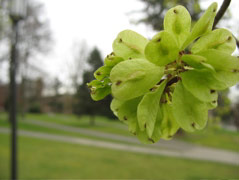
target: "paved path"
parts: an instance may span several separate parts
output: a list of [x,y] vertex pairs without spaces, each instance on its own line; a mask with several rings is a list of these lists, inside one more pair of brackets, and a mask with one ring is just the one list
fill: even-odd
[[[211,151],[210,149],[206,149],[206,147],[204,150],[196,148],[194,149],[190,149],[186,151],[177,151],[163,150],[154,148],[144,147],[136,145],[132,145],[120,143],[116,143],[98,140],[94,140],[85,138],[77,138],[69,136],[56,135],[45,133],[35,132],[31,131],[19,130],[18,133],[19,135],[33,138],[44,139],[52,141],[56,141],[74,144],[77,144],[90,146],[103,148],[119,150],[123,151],[141,153],[146,154],[161,155],[173,157],[177,157],[190,159],[194,159],[210,161],[218,162],[235,165],[239,165],[239,153],[236,153],[224,151],[216,151],[218,150]],[[7,128],[1,128],[0,126],[0,133],[9,134],[9,129]]]
[[[24,120],[25,124],[26,123],[32,124],[48,128],[51,128],[61,130],[68,132],[73,132],[85,135],[96,137],[98,137],[111,140],[137,144],[142,144],[137,138],[132,135],[131,137],[129,136],[119,135],[110,133],[100,132],[95,130],[91,130],[83,128],[68,126],[54,123],[50,122],[41,121],[37,120]],[[160,142],[154,144],[149,146],[154,146],[162,148],[164,148],[177,151],[180,150],[191,149],[195,147],[194,145],[182,141],[174,140],[167,141],[163,140],[158,141]]]

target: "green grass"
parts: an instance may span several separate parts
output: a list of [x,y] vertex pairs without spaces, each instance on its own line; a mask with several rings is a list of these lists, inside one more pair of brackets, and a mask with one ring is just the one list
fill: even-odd
[[[174,138],[200,145],[229,150],[239,152],[239,132],[232,132],[217,128],[212,128],[208,127],[210,128],[205,128],[204,130],[195,132],[193,133],[186,133],[182,136],[176,137]],[[132,136],[128,131],[121,128],[117,128],[118,125],[122,125],[120,127],[124,126],[118,121],[113,121],[103,117],[97,117],[96,122],[100,123],[98,125],[93,127],[89,125],[89,117],[85,116],[84,116],[80,118],[76,116],[70,115],[48,115],[42,114],[44,115],[29,115],[29,119],[33,119],[44,120],[49,122],[53,122],[71,126],[78,127],[83,127],[104,132],[106,132],[123,135],[130,136]]]
[[82,116],[80,117],[73,115],[53,114],[28,114],[25,119],[39,120],[43,121],[52,122],[60,124],[65,125],[90,129],[98,131],[111,133],[128,136],[132,136],[131,135],[127,129],[127,126],[122,123],[118,120],[112,120],[105,117],[97,116],[95,118],[95,126],[91,126],[89,123],[89,116]]
[[[20,120],[18,123],[18,128],[22,130],[26,130],[31,131],[45,133],[51,134],[64,135],[72,137],[88,138],[96,140],[102,140],[112,142],[123,142],[126,144],[135,144],[133,143],[129,143],[122,141],[118,140],[114,140],[106,138],[94,136],[86,135],[79,133],[75,132],[71,132],[62,130],[40,126],[34,124],[30,124],[23,121],[25,120]],[[9,121],[0,117],[0,127],[4,127],[9,128],[10,126]],[[143,144],[142,144],[139,146],[148,146]],[[131,135],[132,137],[134,136],[132,135]]]
[[[80,117],[72,115],[54,114],[28,114],[25,118],[33,120],[38,120],[55,123],[75,127],[79,127],[92,130],[122,135],[134,137],[128,131],[126,126],[121,123],[120,121],[116,120],[114,121],[104,117],[96,117],[96,126],[89,126],[89,116],[84,116]],[[239,152],[239,132],[230,132],[222,129],[214,128],[205,128],[204,130],[192,133],[186,133],[182,136],[176,137],[174,138],[181,140],[200,145],[217,148],[234,151]],[[78,133],[68,132],[70,133],[60,130],[53,129],[40,127],[35,125],[25,124],[24,121],[19,120],[19,127],[25,130],[32,130],[50,133],[55,133],[65,135],[70,135],[80,137],[88,137],[90,136],[83,135]],[[0,113],[0,126],[6,126],[6,121],[4,125],[2,120],[6,120],[7,118],[6,113]],[[103,139],[97,137],[89,137],[95,139]]]
[[[109,142],[114,142],[128,144],[132,145],[133,144],[137,144],[137,145],[142,147],[146,147],[150,146],[152,148],[157,148],[157,147],[150,145],[140,143],[140,144],[136,142],[126,142],[124,141],[111,139],[102,137],[87,135],[75,132],[66,131],[58,129],[50,128],[28,123],[23,120],[18,120],[18,127],[20,130],[24,130],[38,132],[51,134],[56,135],[61,135],[71,137],[88,138],[88,139],[101,140]],[[0,113],[0,127],[3,127],[10,128],[10,124],[8,120],[6,119],[2,119],[6,117],[2,117],[1,115]],[[134,135],[130,134],[129,135],[134,138]],[[60,123],[54,122],[55,123],[59,124]],[[136,136],[135,139],[137,140]],[[41,120],[39,119],[38,119],[39,121]],[[139,139],[138,142],[140,142]]]
[[192,133],[184,133],[186,134],[178,137],[181,141],[182,140],[200,145],[206,146],[223,149],[239,152],[239,132],[231,132],[223,129],[217,128],[209,127],[201,131],[199,131]]
[[[37,139],[23,137],[19,137],[19,179],[71,179],[75,178],[90,179],[153,179],[211,179],[234,179],[239,178],[238,170],[238,166],[233,166],[200,161],[186,160],[182,159],[140,154],[128,152],[83,146]],[[9,178],[9,136],[0,134],[0,179],[4,179]]]
[[[89,116],[83,116],[79,117],[74,115],[58,114],[27,114],[25,118],[25,119],[32,120],[37,120],[65,125],[69,126],[76,127],[93,130],[97,131],[102,132],[117,134],[127,136],[132,136],[132,134],[127,130],[127,126],[123,124],[118,120],[112,120],[105,117],[97,116],[95,120],[95,125],[93,126],[89,124]],[[19,116],[18,119],[20,129],[21,127],[27,130],[31,130],[32,126],[36,131],[37,129],[42,130],[41,126],[37,128],[35,126],[31,125],[25,125],[28,123],[24,123],[24,119],[23,121]],[[7,126],[8,121],[7,114],[5,113],[0,113],[0,126]]]

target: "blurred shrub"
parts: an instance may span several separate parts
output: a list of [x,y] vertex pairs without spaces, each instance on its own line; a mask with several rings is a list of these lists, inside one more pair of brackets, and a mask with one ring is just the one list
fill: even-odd
[[33,113],[42,113],[41,105],[38,103],[35,103],[31,104],[28,110],[28,112]]

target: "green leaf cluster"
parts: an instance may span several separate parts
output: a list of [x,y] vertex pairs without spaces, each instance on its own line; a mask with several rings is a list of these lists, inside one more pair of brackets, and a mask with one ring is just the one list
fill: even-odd
[[139,34],[130,30],[126,30],[119,33],[113,43],[113,53],[107,56],[104,62],[104,66],[100,67],[94,74],[96,79],[87,84],[91,90],[91,95],[94,100],[99,100],[110,94],[114,97],[111,104],[111,109],[116,116],[124,123],[128,125],[129,131],[136,135],[143,143],[155,143],[161,138],[170,140],[179,128],[191,132],[202,129],[206,126],[208,117],[208,110],[216,108],[218,95],[217,90],[222,90],[234,85],[239,81],[239,59],[231,55],[236,47],[236,43],[230,31],[223,29],[212,30],[212,27],[217,8],[217,3],[212,3],[195,25],[191,28],[191,18],[186,8],[180,5],[170,9],[166,14],[164,20],[164,30],[155,35],[150,41]]

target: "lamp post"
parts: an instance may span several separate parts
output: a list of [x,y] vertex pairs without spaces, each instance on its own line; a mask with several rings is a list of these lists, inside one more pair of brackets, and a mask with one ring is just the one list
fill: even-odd
[[11,179],[13,180],[17,179],[17,116],[17,92],[16,87],[17,89],[16,82],[17,63],[18,57],[18,51],[17,47],[18,39],[18,25],[21,20],[25,17],[26,13],[26,0],[11,0],[10,3],[10,17],[12,21],[12,31],[11,44],[10,65],[9,73],[10,77],[10,87],[9,85],[10,94],[9,119],[11,123]]

